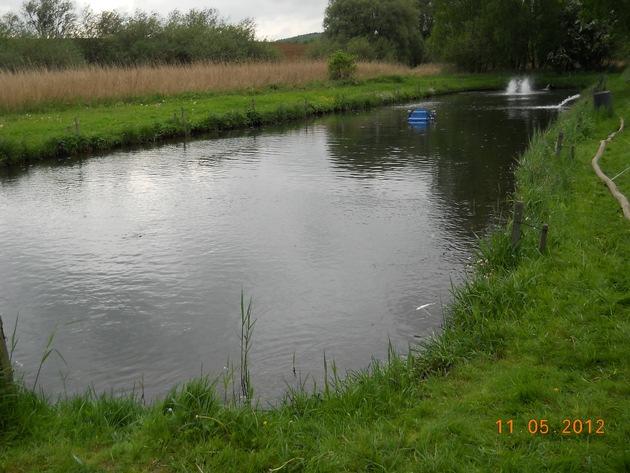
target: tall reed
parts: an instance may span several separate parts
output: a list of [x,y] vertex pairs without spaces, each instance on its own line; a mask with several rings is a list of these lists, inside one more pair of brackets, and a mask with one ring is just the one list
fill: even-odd
[[252,320],[252,300],[250,300],[246,308],[245,308],[243,291],[241,294],[241,298],[240,302],[241,312],[240,354],[240,378],[242,394],[244,400],[249,401],[253,398],[254,389],[251,382],[249,367],[249,352],[251,348],[253,331],[256,320]]
[[[327,80],[327,61],[305,60],[283,63],[265,62],[234,64],[201,63],[188,65],[167,65],[156,67],[143,66],[134,68],[124,67],[85,67],[62,70],[25,70],[16,72],[0,71],[0,109],[8,112],[17,111],[23,107],[51,103],[74,103],[78,101],[89,102],[101,100],[122,100],[134,97],[158,94],[168,94],[221,92],[286,84],[302,86],[314,81]],[[409,74],[409,70],[402,66],[384,63],[359,63],[356,78],[367,78],[390,74]],[[441,70],[441,66],[427,66],[414,71],[420,76]]]

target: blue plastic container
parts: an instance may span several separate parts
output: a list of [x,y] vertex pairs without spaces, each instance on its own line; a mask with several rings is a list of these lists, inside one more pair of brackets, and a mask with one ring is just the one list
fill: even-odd
[[425,124],[429,122],[435,118],[434,112],[430,112],[425,109],[419,109],[411,111],[408,115],[408,123],[413,124]]

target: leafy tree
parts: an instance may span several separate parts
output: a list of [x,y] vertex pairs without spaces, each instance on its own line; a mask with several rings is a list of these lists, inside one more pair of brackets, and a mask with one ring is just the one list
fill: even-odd
[[418,64],[422,59],[422,38],[419,28],[419,13],[413,0],[330,0],[325,12],[324,23],[325,35],[338,44],[343,44],[354,38],[364,38],[372,45],[382,45],[386,43],[393,45],[398,60],[413,65]]
[[113,36],[114,43],[119,54],[119,58],[123,63],[132,64],[140,64],[145,63],[154,64],[165,62],[165,52],[160,43],[163,41],[163,29],[161,17],[156,13],[146,13],[137,9],[133,16],[128,19],[123,26],[120,32]]
[[366,37],[353,37],[345,45],[345,50],[347,53],[362,59],[370,61],[380,60],[390,62],[395,62],[397,59],[397,55],[396,46],[391,42],[384,38],[378,38],[370,42]]
[[251,49],[250,44],[255,42],[255,32],[252,20],[245,20],[235,25],[229,24],[221,17],[216,9],[193,10],[185,14],[175,11],[170,14],[164,29],[164,40],[169,62],[187,63],[196,60],[225,61],[243,59],[247,57]]
[[580,69],[593,69],[601,65],[604,60],[610,57],[612,50],[612,22],[602,19],[594,19],[585,11],[581,7],[581,2],[572,0],[567,2],[562,15],[559,30],[563,32],[563,40],[557,50],[550,52],[547,57],[549,63],[556,68],[565,70]]
[[18,38],[0,38],[0,69],[14,71],[32,68],[60,69],[85,65],[85,61],[80,50],[72,39],[58,38],[53,39],[16,37]]
[[99,13],[94,13],[88,6],[83,12],[83,17],[80,32],[80,36],[84,38],[105,38],[114,36],[122,31],[127,20],[126,16],[116,11],[103,11]]
[[87,6],[82,11],[80,17],[75,13],[73,0],[26,0],[19,14],[9,12],[0,19],[0,68],[16,69],[22,67],[62,67],[81,64],[120,65],[187,63],[198,61],[228,62],[255,59],[279,59],[280,53],[270,45],[256,41],[254,23],[250,18],[235,24],[231,24],[221,18],[217,9],[195,9],[183,14],[176,9],[165,18],[155,13],[148,13],[138,10],[131,16],[112,11],[94,12]]
[[0,37],[15,37],[19,36],[23,34],[25,30],[25,26],[22,20],[17,14],[9,12],[10,13],[5,14],[0,21]]
[[415,0],[415,5],[418,12],[418,25],[420,33],[423,39],[427,39],[430,35],[434,24],[434,9],[433,0]]
[[582,0],[458,0],[436,0],[434,4],[435,12],[435,23],[428,44],[429,50],[434,57],[454,63],[462,69],[476,71],[497,68],[521,69],[527,67],[536,68],[549,66],[562,69],[597,68],[611,54],[613,42],[611,38],[612,24],[609,20],[595,17],[586,9]]
[[184,15],[177,10],[170,13],[164,28],[164,37],[165,47],[170,61],[181,63],[188,63],[198,59],[207,59],[209,52],[209,37],[224,26],[216,9],[193,10]]
[[482,0],[463,0],[456,2],[445,0],[437,0],[435,6],[435,22],[428,46],[433,57],[452,62],[464,69],[474,71],[482,70],[488,67],[488,55],[491,50],[490,40],[484,32],[484,25],[480,13],[482,9]]
[[[490,52],[487,62],[491,68],[506,67],[512,69],[520,69],[526,67],[528,59],[529,26],[527,4],[521,0],[491,0],[484,3],[483,7],[481,25],[484,37],[488,38]],[[512,21],[505,21],[509,17]]]
[[565,36],[562,26],[562,17],[565,0],[552,1],[546,0],[526,0],[528,16],[527,24],[528,34],[528,57],[531,68],[543,67],[548,63],[548,59],[553,51],[557,51],[565,41]]
[[76,29],[77,21],[77,16],[75,12],[75,6],[71,0],[29,0],[23,3],[22,7],[26,28],[33,32],[37,36],[43,38],[60,38],[72,36]]
[[76,30],[76,16],[74,12],[74,6],[70,1],[54,0],[31,0],[24,3],[22,7],[21,15],[12,12],[5,14],[0,22],[0,67],[9,70],[16,70],[35,67],[60,68],[84,65],[85,61],[81,51],[70,37]]
[[174,10],[165,19],[155,13],[148,14],[137,10],[133,16],[123,16],[113,12],[104,12],[99,15],[85,14],[82,29],[86,37],[79,40],[86,59],[91,63],[132,65],[137,64],[175,63],[179,64],[200,61],[228,62],[256,58],[276,58],[278,53],[269,46],[255,41],[255,30],[252,20],[244,20],[236,24],[230,24],[220,16],[216,9],[193,9],[186,13]]
[[630,58],[630,2],[626,1],[612,0],[583,0],[584,10],[593,21],[602,22],[610,26],[610,39],[613,50],[618,52],[618,57],[625,59]]

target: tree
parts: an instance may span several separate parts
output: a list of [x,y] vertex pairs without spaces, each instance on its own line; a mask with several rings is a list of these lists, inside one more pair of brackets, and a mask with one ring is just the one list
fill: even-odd
[[445,0],[437,0],[435,4],[435,22],[428,45],[433,58],[451,62],[463,69],[471,71],[479,71],[488,67],[488,54],[491,49],[489,38],[483,32],[482,15],[481,17],[482,4],[481,0],[463,0],[456,2]]
[[612,22],[608,19],[595,16],[585,7],[585,0],[436,0],[434,4],[435,12],[435,22],[428,46],[434,57],[454,63],[464,70],[476,71],[501,68],[515,69],[549,67],[564,69],[591,69],[600,66],[612,51]]
[[557,69],[569,70],[584,69],[590,70],[602,65],[605,59],[609,59],[612,52],[612,41],[613,21],[593,18],[591,13],[582,9],[582,2],[577,0],[568,0],[560,18],[560,30],[563,34],[562,40],[557,49],[549,53],[547,57],[548,62]]
[[552,53],[562,47],[566,35],[563,26],[562,16],[565,0],[552,1],[546,0],[526,0],[528,16],[527,24],[528,36],[528,53],[530,65],[533,69],[544,66],[548,63],[548,59]]
[[84,12],[80,38],[74,39],[80,46],[88,63],[133,65],[144,64],[188,64],[197,61],[209,61],[224,62],[277,57],[277,53],[271,46],[255,41],[254,23],[247,19],[235,24],[230,24],[220,16],[216,9],[193,9],[186,13],[174,10],[165,19],[156,13],[148,14],[138,10],[132,16],[122,15],[115,12],[103,12],[97,15],[89,11]]
[[422,38],[419,27],[419,13],[413,0],[330,0],[325,12],[324,23],[324,30],[326,35],[338,44],[342,44],[359,37],[366,38],[371,45],[379,45],[390,44],[393,48],[398,60],[414,66],[422,60]]
[[95,14],[88,6],[83,12],[83,18],[81,28],[81,37],[88,38],[107,38],[119,33],[124,27],[127,18],[122,14],[115,11],[105,11]]
[[74,4],[69,0],[27,0],[22,6],[26,27],[31,30],[37,36],[43,38],[60,38],[72,36],[76,29],[77,17]]
[[529,27],[527,5],[523,0],[491,0],[484,3],[481,22],[481,27],[484,37],[487,37],[492,51],[487,60],[488,65],[493,68],[521,69],[527,67],[528,55]]
[[418,12],[419,28],[420,33],[423,39],[429,38],[434,24],[434,8],[432,0],[415,0],[415,5]]
[[0,21],[0,37],[15,37],[19,36],[23,33],[25,28],[24,24],[18,15],[10,12],[4,15]]
[[584,9],[588,14],[590,18],[596,21],[605,23],[610,26],[611,41],[613,46],[624,60],[630,58],[630,27],[630,2],[626,1],[612,0],[583,0]]

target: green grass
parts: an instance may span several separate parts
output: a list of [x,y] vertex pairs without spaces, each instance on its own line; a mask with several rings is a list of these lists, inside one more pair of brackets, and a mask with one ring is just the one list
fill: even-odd
[[[623,218],[618,204],[592,170],[590,162],[601,140],[619,128],[619,115],[627,119],[630,111],[630,85],[623,76],[608,80],[614,96],[614,114],[594,112],[588,92],[546,132],[535,136],[518,169],[516,199],[525,201],[525,226],[518,246],[510,247],[510,221],[480,242],[477,259],[466,282],[457,289],[443,333],[404,356],[395,355],[347,376],[337,373],[334,363],[327,362],[327,383],[313,392],[308,383],[288,391],[282,404],[271,410],[239,403],[225,404],[217,395],[218,380],[197,379],[175,389],[165,398],[146,406],[137,398],[93,394],[50,402],[22,387],[18,395],[0,396],[0,470],[10,472],[35,471],[170,471],[309,472],[373,471],[472,472],[506,471],[605,472],[630,470],[630,250],[630,222]],[[627,131],[622,132],[608,146],[600,165],[611,176],[630,166]],[[539,254],[538,243],[542,222],[549,225],[547,250]],[[562,128],[567,145],[560,159],[555,154],[556,137]],[[615,180],[622,191],[630,192],[630,171]],[[242,305],[245,321],[254,315]],[[570,145],[575,145],[574,158],[570,159]],[[498,434],[498,420],[502,421],[503,433]]]

